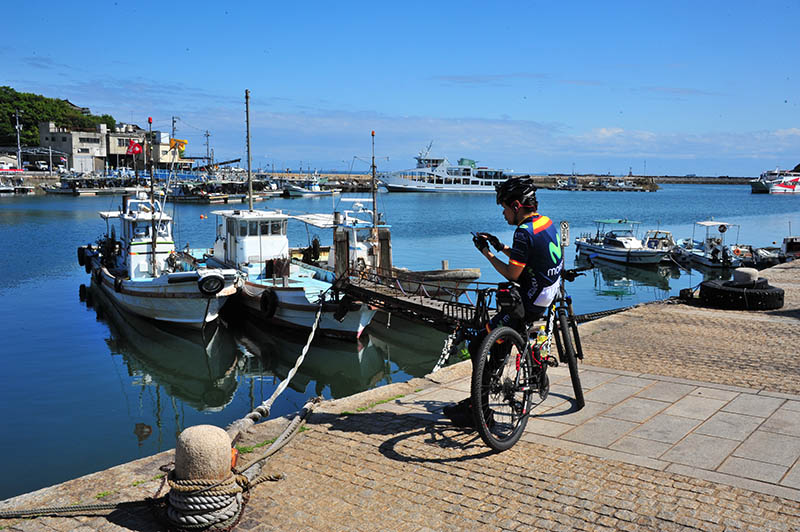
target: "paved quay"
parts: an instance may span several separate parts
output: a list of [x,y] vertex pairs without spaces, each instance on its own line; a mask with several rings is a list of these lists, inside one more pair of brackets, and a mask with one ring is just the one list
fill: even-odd
[[[418,531],[451,530],[710,530],[800,530],[800,269],[800,260],[761,272],[774,285],[786,289],[785,308],[762,312],[720,311],[671,302],[645,305],[580,326],[586,358],[580,369],[587,407],[577,412],[570,407],[572,392],[566,368],[551,371],[551,395],[518,444],[506,453],[491,454],[474,431],[452,427],[441,414],[442,406],[467,396],[470,362],[456,364],[426,378],[391,385],[320,405],[314,412],[305,431],[269,461],[269,469],[286,475],[282,480],[256,486],[237,529],[245,531],[297,530]],[[0,509],[123,501],[152,496],[160,486],[158,467],[171,461],[173,452],[167,452],[1,502]],[[16,531],[164,530],[148,509],[125,508],[95,516],[0,520],[0,528]],[[256,445],[278,434],[285,420],[273,420],[253,427],[245,434],[242,445]]]

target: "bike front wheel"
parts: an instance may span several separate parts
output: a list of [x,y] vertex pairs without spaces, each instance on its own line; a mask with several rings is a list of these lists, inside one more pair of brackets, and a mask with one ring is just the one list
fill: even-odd
[[538,405],[546,398],[549,387],[545,366],[536,366],[522,337],[513,328],[501,327],[491,332],[482,343],[473,366],[471,386],[471,398],[474,421],[481,438],[489,447],[498,452],[509,449],[518,441],[525,429],[535,399]]
[[[568,321],[568,316],[564,313],[558,313],[558,329],[557,333],[560,337],[561,342],[557,342],[559,348],[564,350],[560,353],[562,360],[565,358],[569,368],[570,376],[576,401],[576,408],[580,409],[585,406],[585,402],[582,387],[579,376],[578,369],[577,354],[573,343],[572,330]],[[577,329],[574,334],[577,335]]]

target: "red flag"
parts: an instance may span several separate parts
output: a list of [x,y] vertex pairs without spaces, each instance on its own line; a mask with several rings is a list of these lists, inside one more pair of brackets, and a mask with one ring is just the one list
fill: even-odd
[[142,153],[142,146],[134,141],[135,140],[131,139],[126,153],[129,155],[133,155]]

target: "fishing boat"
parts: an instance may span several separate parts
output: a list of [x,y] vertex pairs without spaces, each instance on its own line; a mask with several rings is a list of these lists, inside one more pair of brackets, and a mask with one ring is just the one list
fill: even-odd
[[417,163],[414,169],[385,173],[381,174],[380,180],[385,188],[391,192],[432,192],[436,193],[453,192],[472,192],[495,193],[495,186],[505,181],[508,177],[503,171],[484,167],[478,167],[473,160],[463,158],[459,160],[457,165],[451,165],[447,158],[430,156],[432,142],[415,157]]
[[609,260],[629,264],[656,264],[668,255],[668,251],[645,247],[642,241],[636,235],[636,229],[641,222],[624,219],[603,219],[594,221],[597,228],[594,234],[589,233],[581,235],[575,241],[578,254],[587,256],[594,255]]
[[788,194],[800,194],[800,172],[796,167],[793,171],[776,169],[767,171],[761,174],[759,178],[750,181],[751,191],[753,193]]
[[123,309],[143,317],[193,327],[200,327],[215,320],[228,297],[236,293],[240,282],[237,270],[210,267],[185,253],[176,251],[172,234],[172,218],[165,213],[160,202],[141,192],[136,198],[124,197],[121,209],[117,211],[102,211],[98,214],[107,224],[107,232],[93,245],[78,247],[78,261],[92,276],[93,282]]
[[317,312],[322,304],[318,331],[323,335],[355,339],[368,324],[375,312],[364,305],[336,299],[332,293],[332,279],[319,274],[315,269],[291,261],[287,233],[289,215],[278,210],[234,209],[211,211],[218,218],[216,239],[213,248],[202,256],[210,263],[223,268],[234,268],[243,274],[245,282],[235,299],[239,308],[261,320],[277,326],[308,330],[313,327]]
[[780,251],[785,260],[795,260],[800,259],[800,236],[788,236],[783,239]]
[[[287,233],[288,215],[279,210],[253,209],[252,177],[249,149],[249,118],[247,125],[248,151],[248,168],[247,173],[249,208],[211,211],[217,218],[215,242],[212,249],[202,253],[203,259],[222,268],[233,268],[244,276],[245,281],[235,300],[238,308],[260,320],[278,327],[308,330],[316,329],[320,334],[352,339],[358,337],[371,320],[375,310],[334,294],[332,282],[321,277],[315,270],[291,261]],[[246,110],[249,117],[249,91],[246,91]],[[197,256],[201,251],[195,251],[192,255]],[[315,321],[319,311],[319,323]]]
[[[737,227],[737,241],[739,225],[713,220],[695,222],[692,238],[679,240],[673,252],[673,256],[678,260],[713,268],[735,268],[741,265],[740,257],[743,253],[743,248],[737,244],[727,245],[725,241],[727,233],[731,227]],[[704,240],[699,240],[695,236],[697,227],[705,231]]]
[[284,197],[305,197],[328,196],[340,193],[341,189],[323,189],[319,180],[316,178],[304,184],[294,183],[286,183],[283,193]]

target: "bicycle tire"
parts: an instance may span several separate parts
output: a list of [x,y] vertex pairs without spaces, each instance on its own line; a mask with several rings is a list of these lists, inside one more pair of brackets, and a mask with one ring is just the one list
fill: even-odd
[[558,336],[561,336],[561,343],[563,346],[563,354],[562,359],[566,359],[576,401],[576,409],[579,410],[585,406],[585,400],[579,377],[577,359],[575,349],[570,332],[567,315],[563,312],[559,312],[558,317]]
[[578,330],[577,321],[575,318],[574,314],[570,314],[568,319],[572,333],[573,344],[575,348],[576,357],[580,360],[583,360],[584,356]]
[[[522,337],[511,327],[501,327],[491,332],[482,342],[473,365],[471,385],[471,402],[475,425],[483,441],[494,451],[501,452],[511,448],[520,438],[527,424],[534,396],[541,399],[537,404],[541,403],[544,399],[532,390],[542,384],[549,390],[549,382],[546,375],[546,366],[543,367],[535,386],[531,386],[535,369],[534,363]],[[521,356],[517,366],[517,355]]]

